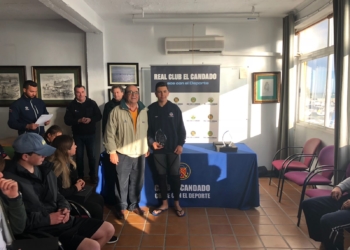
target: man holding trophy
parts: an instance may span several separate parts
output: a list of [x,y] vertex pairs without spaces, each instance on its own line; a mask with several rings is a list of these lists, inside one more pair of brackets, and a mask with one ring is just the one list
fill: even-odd
[[148,108],[148,132],[147,134],[149,146],[153,148],[154,161],[158,174],[158,182],[162,200],[162,204],[157,209],[153,210],[152,215],[157,216],[168,209],[167,190],[167,174],[169,178],[171,189],[174,195],[174,208],[177,216],[181,217],[185,216],[185,212],[181,207],[179,202],[180,190],[180,177],[179,173],[180,163],[180,155],[182,152],[186,137],[186,131],[184,125],[181,111],[178,106],[174,104],[167,99],[169,94],[167,83],[163,82],[157,82],[155,89],[155,94],[158,99],[158,101],[151,104]]

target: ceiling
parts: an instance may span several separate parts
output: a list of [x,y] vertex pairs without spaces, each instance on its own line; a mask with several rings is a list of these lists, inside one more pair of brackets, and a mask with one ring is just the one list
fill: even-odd
[[[143,11],[145,15],[152,13],[174,13],[172,14],[183,13],[205,14],[212,13],[243,13],[247,14],[253,12],[258,13],[260,17],[284,17],[289,13],[295,11],[302,6],[318,0],[70,0],[73,1],[83,1],[89,6],[103,19],[115,19],[128,16],[131,18],[132,14],[141,14]],[[33,19],[62,19],[64,18],[37,0],[0,0],[0,20]]]

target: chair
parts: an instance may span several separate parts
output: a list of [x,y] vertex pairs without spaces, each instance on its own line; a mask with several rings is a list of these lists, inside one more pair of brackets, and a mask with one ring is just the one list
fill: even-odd
[[298,210],[298,222],[297,224],[299,227],[301,215],[301,204],[304,199],[305,192],[308,185],[314,185],[312,186],[321,185],[329,185],[331,184],[334,171],[334,147],[332,144],[331,146],[327,146],[322,149],[319,154],[318,161],[319,166],[309,172],[303,171],[304,172],[298,171],[292,171],[284,173],[280,190],[279,201],[281,201],[283,188],[285,179],[287,179],[295,183],[300,186],[303,186]]
[[91,214],[90,213],[84,206],[77,202],[70,200],[68,200],[72,208],[71,213],[72,211],[72,214],[78,217],[85,218],[91,218]]
[[[313,138],[307,141],[303,147],[288,147],[279,149],[275,154],[272,163],[273,168],[279,171],[279,177],[277,189],[277,197],[279,192],[283,169],[288,170],[295,170],[302,171],[310,168],[312,165],[318,149],[321,143],[321,139]],[[279,154],[284,150],[288,150],[290,149],[302,149],[302,152],[289,156],[285,159],[279,160],[276,159]],[[270,179],[268,184],[271,185],[271,182],[273,171],[271,171]]]

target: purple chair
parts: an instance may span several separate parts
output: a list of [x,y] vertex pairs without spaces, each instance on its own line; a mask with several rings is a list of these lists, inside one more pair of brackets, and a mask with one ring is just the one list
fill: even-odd
[[[275,153],[272,163],[273,168],[279,171],[279,179],[277,189],[277,197],[280,189],[280,183],[284,173],[291,170],[298,171],[302,171],[310,169],[315,158],[316,158],[318,149],[321,143],[321,140],[317,138],[312,138],[307,141],[303,147],[288,147],[280,149]],[[286,159],[280,160],[276,159],[280,152],[284,150],[288,150],[291,149],[302,149],[302,153],[297,153],[287,157]],[[269,181],[269,185],[271,185],[271,180],[273,172],[272,170]]]
[[284,182],[285,178],[297,184],[298,185],[303,187],[302,190],[301,195],[298,212],[298,222],[297,224],[299,227],[301,215],[301,204],[304,199],[305,192],[308,185],[329,185],[331,184],[334,171],[334,147],[333,145],[327,146],[322,149],[319,154],[318,159],[318,164],[319,164],[316,168],[309,172],[292,171],[285,173],[283,177],[279,201],[281,201]]

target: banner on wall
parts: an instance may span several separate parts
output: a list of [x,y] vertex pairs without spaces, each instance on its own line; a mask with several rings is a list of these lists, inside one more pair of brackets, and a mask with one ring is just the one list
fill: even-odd
[[170,93],[168,99],[179,106],[183,114],[183,118],[187,134],[186,142],[191,143],[211,142],[218,141],[219,99],[220,85],[220,65],[182,65],[180,66],[151,66],[151,85],[152,93],[151,102],[158,101],[154,93],[156,84],[161,81],[166,82]]

